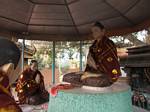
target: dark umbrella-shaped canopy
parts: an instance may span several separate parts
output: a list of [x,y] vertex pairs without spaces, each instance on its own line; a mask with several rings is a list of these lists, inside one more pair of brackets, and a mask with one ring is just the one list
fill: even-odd
[[[91,25],[96,21],[102,22],[108,31],[108,35],[120,35],[140,30],[146,28],[150,26],[150,0],[0,0],[0,29],[2,29],[0,33],[1,34],[9,35],[13,34],[27,34],[26,38],[29,39],[52,40],[80,40],[89,39],[90,29]],[[18,36],[18,38],[24,38],[20,35]]]

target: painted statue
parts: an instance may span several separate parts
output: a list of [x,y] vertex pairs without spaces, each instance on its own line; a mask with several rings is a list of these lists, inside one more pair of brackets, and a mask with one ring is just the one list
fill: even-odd
[[41,104],[48,101],[49,99],[48,93],[45,88],[44,83],[44,78],[41,73],[38,69],[38,64],[36,60],[32,60],[29,68],[25,69],[23,72],[20,76],[17,82],[16,90],[19,98],[19,102],[23,104],[29,104],[36,105]]
[[115,44],[109,38],[105,36],[105,29],[103,25],[101,23],[97,22],[96,22],[92,28],[92,33],[94,38],[94,42],[93,43],[90,47],[89,50],[89,54],[88,54],[86,67],[83,73],[71,73],[64,75],[63,80],[63,81],[78,85],[84,85],[98,87],[104,87],[109,86],[115,82],[116,82],[119,77],[121,74],[120,70],[120,66],[118,60],[117,52]]
[[14,71],[18,68],[17,67],[20,57],[20,51],[18,47],[12,42],[6,39],[0,38],[0,112],[22,112],[21,108],[18,106],[13,97],[10,90],[11,83],[15,81],[15,80],[18,76],[18,74]]

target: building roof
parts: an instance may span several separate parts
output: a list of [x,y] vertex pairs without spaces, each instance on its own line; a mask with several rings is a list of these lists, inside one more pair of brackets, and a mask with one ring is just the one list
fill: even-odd
[[[2,29],[0,33],[1,35],[8,36],[13,34],[18,36],[16,38],[23,38],[39,40],[82,40],[91,39],[90,35],[90,28],[92,24],[96,21],[100,22],[105,26],[108,31],[107,33],[109,36],[116,35],[120,35],[137,31],[141,30],[150,26],[150,12],[149,14],[150,6],[150,0],[0,0],[0,29]],[[22,37],[22,34],[27,35]]]

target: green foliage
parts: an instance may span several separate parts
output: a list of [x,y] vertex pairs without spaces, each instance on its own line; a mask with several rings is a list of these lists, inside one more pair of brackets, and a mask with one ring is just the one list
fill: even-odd
[[[33,58],[37,60],[39,64],[39,69],[45,68],[46,67],[50,68],[52,63],[52,54],[51,50],[48,49],[44,47],[39,48],[41,49],[37,49],[37,51],[33,57]],[[46,59],[44,59],[44,55],[48,56],[48,58]]]
[[[52,63],[52,51],[53,46],[52,42],[39,42],[38,40],[38,43],[34,42],[33,44],[38,44],[36,45],[41,47],[38,47],[36,54],[34,55],[34,59],[36,59],[39,63],[39,68],[41,69],[47,67],[48,64],[48,67],[51,67]],[[55,53],[56,59],[55,59],[57,63],[55,64],[57,68],[59,64],[60,63],[56,60],[61,59],[63,59],[65,55],[68,55],[69,56],[69,60],[72,60],[73,58],[74,53],[78,53],[79,55],[80,51],[80,44],[79,40],[78,42],[69,42],[66,41],[62,42],[56,42]],[[87,47],[87,44],[86,44],[82,46],[82,56],[86,56],[85,48],[86,49],[88,49],[89,45]],[[48,57],[47,60],[44,60],[44,56],[46,53]],[[69,66],[66,66],[62,69],[68,69]]]

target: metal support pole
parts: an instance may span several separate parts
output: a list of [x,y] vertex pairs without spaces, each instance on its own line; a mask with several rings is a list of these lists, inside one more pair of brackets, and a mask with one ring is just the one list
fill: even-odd
[[24,55],[25,43],[25,39],[23,39],[22,44],[22,68],[21,66],[23,72],[24,69]]
[[55,41],[53,41],[53,45],[52,58],[52,84],[55,84]]
[[81,72],[83,67],[82,62],[82,41],[80,41],[80,70]]

